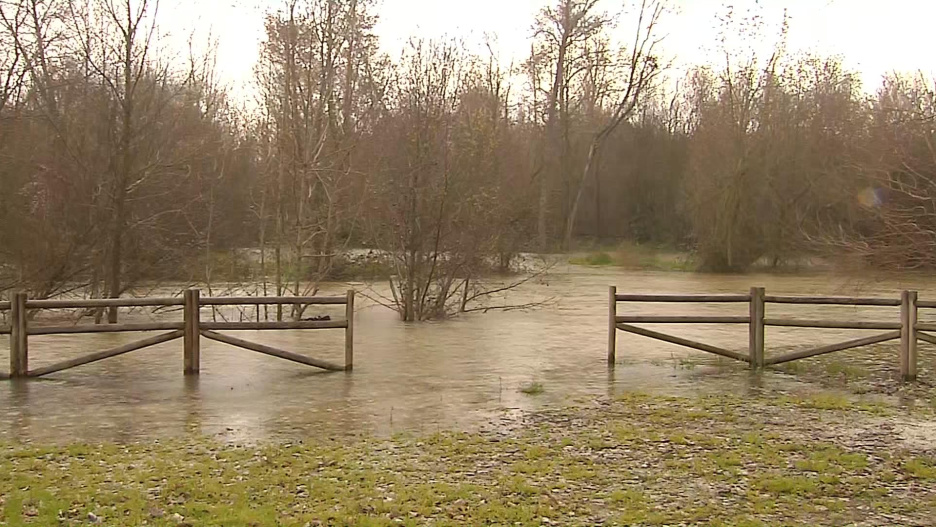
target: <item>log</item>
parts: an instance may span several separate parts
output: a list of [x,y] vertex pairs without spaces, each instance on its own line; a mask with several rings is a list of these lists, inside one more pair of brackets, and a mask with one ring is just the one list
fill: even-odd
[[251,342],[208,330],[202,330],[201,333],[206,338],[234,346],[279,358],[331,371],[345,371],[344,366],[333,364],[326,361],[311,358],[291,352]]
[[900,313],[901,327],[900,361],[900,374],[903,381],[912,381],[916,379],[917,373],[917,339],[916,335],[917,327],[917,301],[918,293],[914,291],[903,291]]
[[89,325],[32,327],[28,331],[28,335],[78,334],[89,333],[108,333],[142,331],[161,331],[183,329],[185,324],[178,322],[172,322],[168,323],[133,323]]
[[753,287],[750,294],[751,300],[749,310],[750,314],[749,318],[750,322],[749,329],[749,361],[753,369],[760,369],[764,367],[765,335],[765,329],[764,325],[765,315],[765,288]]
[[200,293],[198,289],[190,289],[185,291],[184,296],[184,333],[183,356],[183,369],[184,375],[197,375],[200,371]]
[[901,306],[901,301],[897,299],[875,298],[845,297],[825,297],[819,296],[815,297],[801,296],[765,296],[765,302],[769,303],[788,304],[848,305],[861,306]]
[[291,329],[295,330],[318,329],[346,329],[348,322],[345,320],[337,321],[298,321],[268,322],[254,322],[250,321],[240,322],[203,322],[199,325],[202,329],[215,330],[278,330]]
[[917,331],[936,331],[936,323],[923,323],[917,322],[916,327]]
[[0,301],[0,311],[5,311],[9,310],[13,307],[12,306],[11,302],[7,301]]
[[159,335],[124,345],[108,350],[99,352],[29,371],[28,377],[38,377],[65,370],[110,358],[148,347],[167,342],[183,337],[185,331],[177,330],[172,332]]
[[14,378],[26,377],[28,370],[29,355],[28,348],[28,337],[29,333],[28,322],[28,311],[26,307],[28,301],[27,292],[16,292],[13,297],[11,316],[10,359],[10,376]]
[[749,316],[616,316],[614,320],[618,323],[670,323],[674,324],[679,323],[718,324],[749,324],[750,320]]
[[208,297],[200,299],[200,304],[206,306],[229,305],[274,305],[278,304],[293,305],[343,305],[347,303],[347,297],[302,297],[286,296],[284,297]]
[[0,335],[4,335],[11,334],[12,332],[12,327],[10,326],[0,326]]
[[608,336],[607,362],[609,366],[613,367],[616,361],[616,335],[617,329],[616,325],[617,321],[617,303],[616,286],[611,286],[609,290],[609,313]]
[[765,361],[766,365],[775,365],[793,361],[817,356],[858,347],[880,343],[900,338],[902,333],[898,330],[879,335],[873,336],[815,348],[768,359]]
[[351,371],[353,368],[353,351],[354,329],[354,310],[355,290],[349,290],[346,297],[345,330],[345,371]]
[[27,302],[27,308],[34,309],[64,309],[87,308],[120,307],[168,306],[183,306],[183,298],[154,298],[128,298],[94,299],[54,300],[31,300]]
[[650,330],[626,324],[620,323],[616,327],[623,331],[679,345],[696,349],[747,363],[751,360],[745,355],[718,347]]
[[834,321],[820,320],[816,321],[792,319],[765,319],[765,326],[784,327],[817,328],[838,329],[856,329],[879,330],[893,330],[902,328],[900,322],[874,322]]
[[922,308],[936,308],[936,301],[930,301],[918,300],[917,305],[917,307]]
[[744,303],[750,300],[749,295],[664,295],[642,294],[615,294],[615,300],[621,302],[668,302],[691,303],[695,302],[700,303]]
[[917,331],[916,335],[918,339],[931,344],[936,345],[936,336],[931,335],[927,333]]

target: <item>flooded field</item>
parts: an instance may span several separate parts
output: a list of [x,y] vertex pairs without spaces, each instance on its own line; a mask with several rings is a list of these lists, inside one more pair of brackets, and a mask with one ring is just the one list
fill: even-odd
[[[616,285],[620,292],[667,293],[744,293],[752,286],[765,286],[770,294],[856,294],[896,298],[904,287],[921,290],[921,298],[936,299],[936,282],[915,278],[878,280],[829,276],[732,276],[628,271],[563,265],[542,280],[511,292],[510,303],[552,300],[537,310],[474,314],[439,323],[402,324],[391,310],[363,301],[356,314],[355,369],[353,373],[322,373],[302,366],[202,339],[202,376],[186,378],[182,374],[182,343],[176,341],[30,382],[0,382],[0,438],[23,441],[54,442],[145,439],[201,433],[236,442],[326,434],[429,432],[439,429],[471,429],[507,413],[627,391],[682,394],[709,391],[744,391],[754,388],[781,391],[802,391],[811,388],[791,375],[775,372],[752,376],[741,364],[730,365],[691,350],[619,332],[617,367],[609,371],[605,363],[608,285]],[[134,340],[139,334],[31,337],[29,362],[36,367]],[[239,337],[340,363],[343,355],[342,331],[237,332]],[[851,320],[898,321],[897,308],[768,306],[768,315]],[[845,340],[870,333],[861,331],[768,328],[766,353]],[[737,350],[747,350],[746,326],[659,326],[664,331]],[[619,314],[746,314],[747,305],[619,305]],[[536,382],[542,386],[542,394],[528,395],[520,390]],[[0,361],[8,362],[8,340],[0,340]],[[932,362],[934,356],[921,345],[921,360]],[[347,284],[331,284],[326,293],[343,291]]]

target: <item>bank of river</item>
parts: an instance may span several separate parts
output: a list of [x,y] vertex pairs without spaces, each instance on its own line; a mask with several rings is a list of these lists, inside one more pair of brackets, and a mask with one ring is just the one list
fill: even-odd
[[[854,294],[895,297],[905,287],[936,299],[936,284],[919,277],[876,281],[829,276],[719,276],[568,266],[510,293],[505,303],[548,301],[541,309],[472,315],[441,323],[402,325],[390,311],[365,303],[357,314],[356,365],[354,373],[324,374],[263,356],[204,342],[202,376],[183,378],[181,345],[172,343],[34,381],[0,383],[0,525],[102,524],[109,525],[675,525],[929,525],[936,510],[936,441],[933,354],[921,345],[921,383],[904,387],[895,381],[896,353],[888,346],[856,350],[760,373],[686,349],[622,334],[615,368],[605,366],[607,285],[642,293],[740,293],[757,284],[776,294]],[[31,364],[38,366],[135,339],[131,334],[31,338]],[[340,362],[342,332],[276,332],[245,334],[246,338]],[[854,338],[862,331],[770,329],[767,354]],[[809,307],[781,308],[774,315],[861,320],[897,320],[896,308]],[[740,350],[748,345],[745,327],[666,327],[686,337]],[[742,314],[746,306],[641,306],[641,314]],[[622,305],[620,312],[637,314],[637,307]],[[328,292],[340,292],[347,284],[331,284]]]
[[888,406],[851,403],[835,396],[782,397],[763,395],[677,398],[631,394],[504,418],[472,433],[401,434],[389,439],[309,435],[303,440],[238,447],[195,437],[156,442],[40,448],[20,445],[0,447],[0,524],[11,525],[266,525],[840,525],[929,525],[936,510],[936,462],[932,443],[918,433],[930,425],[929,414],[898,412]]

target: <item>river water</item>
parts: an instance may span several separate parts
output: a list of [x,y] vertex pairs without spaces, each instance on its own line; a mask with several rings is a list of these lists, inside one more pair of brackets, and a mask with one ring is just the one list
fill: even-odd
[[[0,439],[49,443],[77,441],[126,441],[204,434],[228,441],[243,442],[324,434],[381,434],[476,428],[516,412],[630,391],[677,394],[725,390],[741,392],[753,389],[783,391],[810,390],[792,376],[776,372],[752,375],[742,367],[685,348],[618,332],[618,365],[610,370],[606,367],[608,285],[616,285],[621,293],[744,293],[752,286],[765,286],[770,294],[832,294],[898,297],[901,289],[921,290],[921,298],[936,299],[936,282],[917,276],[882,280],[866,277],[755,275],[740,276],[630,271],[565,265],[507,295],[508,303],[550,301],[536,310],[478,313],[439,323],[402,324],[391,310],[363,301],[356,314],[355,369],[352,373],[329,373],[202,339],[202,374],[197,377],[183,377],[181,340],[59,373],[40,380],[0,382]],[[340,363],[343,359],[343,330],[237,332],[238,337]],[[30,365],[36,367],[136,340],[139,333],[31,337]],[[769,306],[767,315],[830,319],[899,321],[897,308]],[[768,328],[767,352],[836,342],[874,333],[859,331]],[[747,326],[657,326],[659,330],[737,350],[747,350]],[[618,314],[746,314],[747,305],[621,304]],[[540,395],[525,395],[520,388],[538,382],[544,390]],[[8,364],[8,341],[0,340],[0,362]],[[341,292],[348,286],[333,283],[325,293]],[[341,316],[342,309],[325,309],[320,312]]]

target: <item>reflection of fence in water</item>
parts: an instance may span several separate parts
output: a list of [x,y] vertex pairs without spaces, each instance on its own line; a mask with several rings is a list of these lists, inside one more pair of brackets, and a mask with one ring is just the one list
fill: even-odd
[[[354,291],[348,291],[345,296],[327,297],[201,297],[199,289],[188,289],[182,297],[160,298],[73,299],[65,300],[29,300],[26,293],[16,293],[12,301],[0,302],[0,312],[9,312],[9,325],[0,326],[0,334],[10,334],[10,374],[0,374],[2,378],[38,377],[111,358],[159,344],[182,338],[184,354],[184,374],[198,374],[200,370],[200,341],[201,337],[298,363],[331,371],[350,371],[353,366],[353,333]],[[120,333],[137,331],[168,331],[161,334],[117,347],[35,369],[29,370],[29,336],[92,333]],[[310,330],[315,329],[345,329],[345,358],[343,366],[227,335],[219,331],[258,330]],[[157,322],[44,326],[30,324],[29,310],[126,308],[129,307],[181,307],[183,311],[183,322]],[[342,320],[260,321],[260,306],[277,306],[278,312],[283,305],[297,306],[301,309],[311,305],[344,305],[346,317]],[[202,322],[201,309],[209,307],[214,311],[219,306],[255,306],[256,320],[222,321]]]
[[[904,291],[899,299],[848,297],[768,296],[763,288],[753,288],[746,295],[671,295],[617,294],[617,288],[612,286],[609,293],[608,346],[608,363],[613,366],[616,360],[618,330],[695,349],[747,363],[755,369],[869,345],[900,339],[900,375],[903,380],[914,380],[917,375],[917,340],[936,345],[936,337],[926,331],[936,331],[936,324],[918,322],[919,308],[936,308],[936,301],[919,301],[917,291]],[[765,327],[812,328],[869,330],[888,330],[880,334],[822,346],[772,357],[765,357]],[[876,307],[900,307],[900,321],[872,321],[815,320],[788,318],[767,318],[766,304],[805,305],[834,305]],[[633,325],[638,324],[743,324],[748,326],[749,340],[746,354]],[[617,315],[618,302],[643,303],[703,303],[710,304],[749,303],[749,314],[745,316],[673,316]]]

